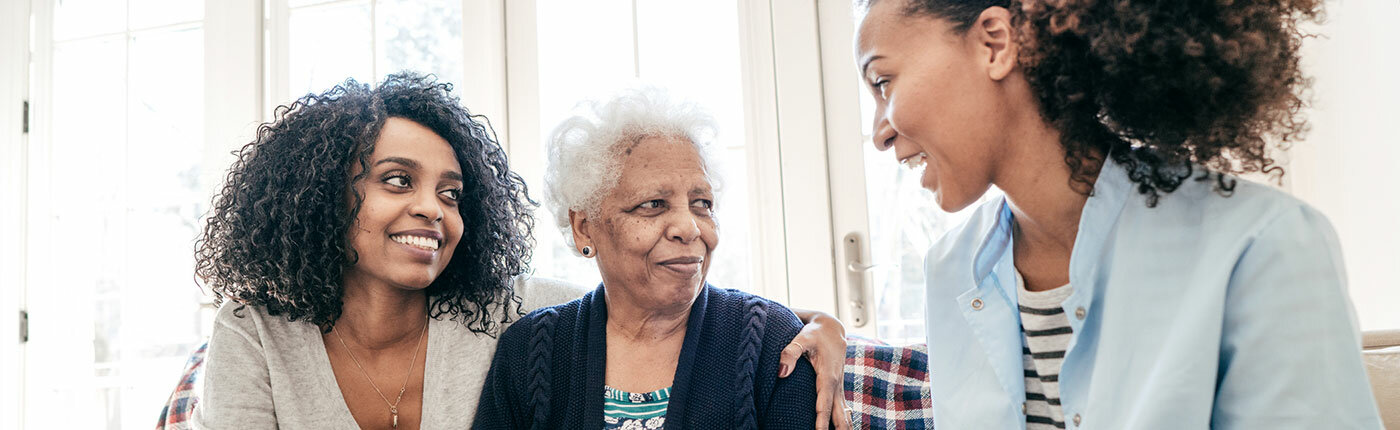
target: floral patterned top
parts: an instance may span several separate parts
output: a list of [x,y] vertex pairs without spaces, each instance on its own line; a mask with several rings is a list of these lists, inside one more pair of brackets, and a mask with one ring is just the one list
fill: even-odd
[[648,393],[633,393],[617,390],[609,386],[605,386],[604,425],[605,430],[621,429],[626,430],[644,430],[661,429],[664,423],[670,395],[670,387]]

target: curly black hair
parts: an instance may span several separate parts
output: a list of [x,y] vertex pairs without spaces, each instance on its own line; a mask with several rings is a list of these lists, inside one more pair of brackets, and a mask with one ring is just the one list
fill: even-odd
[[[217,305],[229,299],[241,306],[262,306],[271,315],[285,315],[290,321],[305,320],[328,330],[342,313],[343,274],[358,260],[348,234],[357,217],[364,196],[352,186],[367,177],[376,140],[387,118],[400,117],[421,124],[445,139],[454,151],[464,177],[459,209],[464,225],[463,236],[444,272],[428,286],[430,316],[447,315],[478,333],[494,334],[497,323],[491,316],[493,305],[520,305],[513,291],[513,279],[527,270],[531,256],[534,201],[529,198],[524,180],[508,169],[506,156],[483,117],[471,114],[451,92],[452,84],[436,82],[435,77],[402,73],[389,76],[375,88],[350,79],[323,93],[307,95],[275,110],[274,121],[260,125],[255,140],[238,150],[196,245],[196,275],[214,294]],[[359,163],[359,173],[351,177],[353,163]],[[505,312],[501,322],[510,322],[511,312]]]
[[[1020,62],[1037,99],[1042,117],[1061,132],[1066,162],[1071,171],[1071,187],[1089,195],[1105,154],[1124,166],[1149,206],[1155,206],[1161,194],[1175,191],[1186,179],[1214,180],[1216,191],[1228,197],[1236,184],[1227,174],[1263,172],[1280,181],[1284,172],[1267,151],[1271,143],[1284,147],[1301,138],[1308,128],[1301,114],[1310,82],[1299,68],[1299,50],[1305,35],[1299,28],[1300,23],[1321,19],[1321,0],[1113,0],[896,0],[906,2],[904,13],[948,19],[957,31],[964,31],[989,7],[1005,7],[1011,12],[1021,46]],[[867,8],[872,1],[862,0],[858,4]]]

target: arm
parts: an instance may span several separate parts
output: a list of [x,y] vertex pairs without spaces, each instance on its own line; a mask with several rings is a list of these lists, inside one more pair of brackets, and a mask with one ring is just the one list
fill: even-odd
[[242,319],[234,315],[234,310],[239,304],[230,302],[225,304],[218,312],[209,342],[203,377],[203,388],[200,400],[194,411],[193,426],[198,429],[269,429],[278,427],[272,396],[269,373],[261,341],[249,314],[255,311],[248,307],[237,313],[245,315]]
[[844,370],[847,346],[844,327],[836,317],[819,311],[791,309],[804,324],[799,334],[782,351],[778,377],[786,380],[797,367],[800,358],[806,357],[810,362],[806,365],[815,371],[814,382],[817,394],[815,402],[817,414],[814,428],[824,430],[830,427],[839,430],[851,430],[851,423],[845,404],[844,385]]
[[1302,207],[1284,212],[1265,227],[1236,263],[1226,294],[1218,382],[1211,427],[1229,429],[1297,427],[1328,428],[1382,428],[1365,373],[1353,309],[1347,296],[1344,269],[1334,231],[1323,216],[1310,208]]

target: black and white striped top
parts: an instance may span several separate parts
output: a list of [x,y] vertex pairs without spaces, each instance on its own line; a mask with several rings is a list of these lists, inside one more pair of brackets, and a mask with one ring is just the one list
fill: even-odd
[[1018,288],[1018,305],[1023,329],[1023,354],[1026,401],[1025,407],[1027,430],[1065,429],[1065,420],[1060,403],[1060,395],[1058,378],[1066,350],[1072,334],[1072,329],[1062,307],[1063,302],[1074,292],[1070,285],[1044,291],[1032,292],[1027,290],[1019,273],[1016,277]]

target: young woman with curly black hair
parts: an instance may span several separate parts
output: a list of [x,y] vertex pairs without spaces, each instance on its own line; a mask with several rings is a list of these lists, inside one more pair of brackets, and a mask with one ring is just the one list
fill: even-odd
[[521,292],[529,308],[566,302],[585,292],[565,285],[532,281],[529,294],[517,290],[530,257],[533,204],[520,177],[508,169],[505,155],[485,126],[458,103],[448,85],[414,74],[398,74],[375,87],[350,81],[278,109],[276,121],[259,127],[256,140],[242,148],[219,191],[197,250],[197,274],[223,304],[215,320],[195,423],[200,428],[441,428],[468,424],[495,346],[495,333],[514,316]]
[[[276,120],[259,128],[256,139],[241,149],[218,194],[196,250],[196,272],[221,305],[209,343],[201,396],[194,419],[196,428],[462,428],[471,424],[499,335],[521,312],[567,302],[583,295],[587,288],[542,278],[527,278],[534,206],[520,177],[509,170],[505,154],[480,117],[468,113],[444,82],[405,72],[390,76],[376,88],[350,80],[321,94],[308,95],[277,111]],[[838,399],[845,348],[844,330],[834,317],[820,312],[796,311],[804,324],[798,337],[783,350],[788,367],[807,352],[819,370],[818,389]],[[827,400],[823,410],[839,410],[839,400]]]
[[873,144],[922,174],[922,182],[945,211],[966,209],[994,184],[1006,194],[977,208],[971,219],[934,243],[928,255],[928,337],[936,424],[941,428],[1381,428],[1360,355],[1359,339],[1335,232],[1320,212],[1275,189],[1238,180],[1232,174],[1247,172],[1283,173],[1266,150],[1267,144],[1295,142],[1306,127],[1300,113],[1307,81],[1299,72],[1300,23],[1320,16],[1318,0],[1249,1],[1021,0],[871,0],[858,3],[862,16],[856,43],[857,67],[877,102]]

